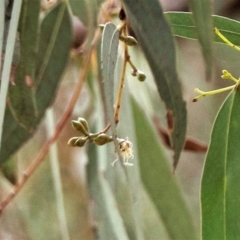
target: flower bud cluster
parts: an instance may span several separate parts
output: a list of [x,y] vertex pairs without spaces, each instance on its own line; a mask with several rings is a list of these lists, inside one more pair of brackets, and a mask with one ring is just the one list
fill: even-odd
[[89,133],[89,131],[88,122],[83,118],[78,118],[78,120],[72,120],[71,122],[73,129],[74,129],[80,132],[83,136],[75,137],[74,137],[70,139],[69,138],[68,145],[75,147],[82,147],[86,144],[85,143],[89,141],[95,143],[95,144],[100,146],[113,141],[113,138],[104,133]]
[[[113,137],[112,136],[108,136],[105,132],[94,133],[90,133],[89,131],[88,122],[83,118],[78,118],[78,120],[72,120],[71,123],[73,128],[81,133],[81,136],[75,137],[70,138],[67,144],[73,147],[82,147],[87,143],[85,142],[90,142],[94,143],[99,146],[101,146],[113,141]],[[124,161],[124,165],[132,166],[134,164],[127,162],[134,157],[133,156],[132,144],[128,139],[128,138],[124,139],[116,138],[117,142],[117,147],[116,152],[119,152]],[[114,163],[119,160],[118,159],[118,157],[112,164],[114,167]]]

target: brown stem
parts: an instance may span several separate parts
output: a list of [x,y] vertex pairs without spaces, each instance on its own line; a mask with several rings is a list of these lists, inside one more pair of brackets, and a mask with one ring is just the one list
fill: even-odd
[[104,130],[100,133],[105,133],[109,130],[111,125],[109,123],[105,128],[106,129],[102,129]]
[[138,70],[131,60],[129,55],[127,58],[127,60],[129,64],[132,68],[135,73],[137,73]]
[[[118,90],[116,102],[115,106],[114,117],[116,125],[118,124],[119,120],[120,107],[121,103],[122,96],[124,84],[126,68],[129,56],[128,51],[128,47],[126,43],[124,45],[124,59],[123,66],[120,79]],[[124,35],[126,35],[126,23],[122,29]]]
[[84,61],[83,68],[80,75],[79,80],[75,88],[74,87],[75,90],[69,103],[66,110],[58,123],[53,134],[47,141],[42,148],[39,153],[29,166],[24,172],[11,192],[0,204],[0,215],[1,215],[4,209],[14,198],[20,191],[26,182],[33,174],[40,164],[41,163],[43,162],[44,158],[48,152],[52,143],[57,139],[69,117],[70,116],[77,101],[87,74],[90,63],[92,52],[99,38],[100,33],[99,30],[96,30],[94,37],[92,41],[90,50]]

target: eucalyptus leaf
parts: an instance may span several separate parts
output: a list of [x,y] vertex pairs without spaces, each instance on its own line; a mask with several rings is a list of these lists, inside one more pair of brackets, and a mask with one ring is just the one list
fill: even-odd
[[[11,86],[11,88],[18,88],[14,95],[14,102],[16,105],[11,102],[11,109],[12,113],[8,110],[6,111],[4,120],[2,150],[0,153],[0,163],[2,163],[8,159],[10,155],[17,151],[22,144],[32,135],[40,122],[47,108],[53,101],[62,75],[69,58],[69,54],[72,41],[72,36],[71,21],[66,3],[64,2],[59,4],[51,11],[47,15],[43,20],[40,27],[40,33],[38,41],[38,50],[36,55],[32,60],[36,69],[34,76],[31,80],[33,91],[33,98],[29,98],[29,94],[25,96],[20,96],[21,94],[22,88],[17,86]],[[24,105],[19,105],[19,109],[14,107],[18,106],[16,96],[23,98],[26,97],[25,102],[30,101],[35,101],[35,108],[38,112],[32,112],[28,109],[23,110],[24,108],[29,106],[28,104]],[[21,109],[26,113],[27,110],[31,119],[18,123],[16,121],[21,120]],[[29,51],[30,57],[32,57],[33,51]],[[20,79],[25,83],[26,78]]]
[[[173,33],[176,36],[193,39],[197,39],[197,30],[194,22],[192,13],[176,12],[166,12],[165,15],[169,22]],[[217,27],[224,36],[230,41],[234,44],[240,46],[240,35],[239,30],[240,26],[240,22],[225,17],[219,16],[212,16],[213,18],[213,27]],[[215,35],[214,41],[217,42],[224,43],[222,39]],[[211,30],[214,31],[214,29]]]
[[[100,146],[89,144],[88,154],[89,160],[87,167],[87,177],[89,189],[95,206],[94,211],[95,218],[98,223],[97,225],[98,239],[102,240],[109,239],[117,239],[121,240],[128,239],[127,232],[124,225],[123,220],[119,211],[117,204],[116,196],[111,189],[110,185],[113,183],[113,177],[109,183],[108,172],[107,172],[109,165],[112,171],[113,169],[110,164],[114,159],[115,155],[113,145],[109,143],[103,146]],[[100,94],[96,80],[93,87],[95,92],[96,99],[95,103],[98,116],[102,116],[102,104]],[[98,130],[104,128],[104,119],[100,117],[96,122],[96,126]],[[111,149],[111,152],[107,151]]]
[[42,117],[47,107],[51,104],[54,99],[57,88],[69,59],[71,46],[72,42],[72,30],[71,19],[69,13],[68,7],[66,2],[62,2],[49,13],[45,18],[41,25],[40,31],[40,35],[37,58],[36,60],[38,68],[36,72],[35,78],[36,90],[35,96],[37,100],[37,107],[39,114],[38,118]]
[[119,32],[115,25],[111,23],[107,23],[104,28],[102,36],[101,52],[102,70],[103,81],[104,93],[106,101],[107,114],[108,120],[111,124],[114,137],[116,135],[115,133],[114,108],[114,73],[117,60],[117,55],[119,40]]
[[7,97],[8,90],[11,73],[12,59],[13,61],[15,43],[17,34],[17,29],[20,13],[22,1],[20,0],[19,1],[15,1],[13,4],[12,16],[9,27],[9,32],[8,32],[6,48],[4,60],[4,63],[1,74],[0,98],[0,150],[2,149],[3,133],[4,127],[3,122],[4,124],[4,116],[6,107]]
[[193,17],[196,27],[198,39],[201,45],[203,56],[205,61],[206,71],[206,77],[209,78],[211,77],[212,67],[212,60],[213,56],[212,45],[213,34],[212,30],[213,26],[212,19],[212,14],[211,9],[212,11],[211,1],[209,0],[188,0],[190,6],[193,13]]
[[[117,162],[114,168],[110,167],[108,173],[111,177],[108,182],[113,182],[114,188],[114,192],[117,199],[118,204],[121,215],[125,221],[127,230],[133,234],[129,235],[130,239],[136,239],[140,240],[144,239],[142,224],[143,218],[145,218],[144,214],[142,210],[143,208],[141,192],[142,190],[142,184],[139,169],[136,131],[135,126],[134,117],[131,104],[131,95],[129,92],[128,84],[126,82],[124,89],[121,105],[120,119],[118,127],[118,136],[121,138],[128,139],[132,144],[132,150],[134,154],[134,159],[129,159],[129,163],[133,164],[133,166],[126,166],[119,163],[121,162]],[[125,81],[129,82],[130,79],[126,76]],[[125,170],[126,174],[123,174]],[[124,189],[120,191],[119,189]]]
[[185,140],[186,128],[186,106],[184,100],[183,102],[182,94],[176,70],[175,49],[172,35],[169,27],[162,12],[161,7],[158,0],[152,0],[150,5],[148,0],[141,0],[137,2],[133,0],[124,0],[124,2],[129,20],[132,27],[142,48],[151,69],[153,73],[160,97],[162,98],[170,115],[172,116],[173,124],[170,131],[172,146],[175,153],[174,156],[174,168],[176,168],[181,151]]
[[210,145],[206,158],[202,180],[201,195],[202,217],[202,236],[203,240],[212,239],[224,239],[228,240],[240,238],[239,218],[240,212],[240,189],[239,185],[240,179],[240,163],[240,147],[239,149],[240,142],[239,138],[240,126],[239,122],[240,112],[239,104],[240,98],[240,94],[239,89],[234,89],[229,95],[218,112],[212,131]]
[[160,145],[159,140],[154,129],[149,122],[144,113],[134,101],[133,104],[133,109],[137,140],[139,159],[140,170],[142,182],[156,209],[164,225],[169,238],[173,240],[186,239],[192,240],[197,239],[190,214],[178,185],[175,180],[163,151]]
[[3,130],[2,141],[2,147],[0,153],[0,165],[7,161],[9,159],[10,155],[17,151],[19,147],[33,135],[33,131],[31,133],[17,123],[14,118],[9,108],[7,107],[5,114]]
[[28,0],[23,3],[21,18],[19,23],[20,33],[20,43],[21,41],[20,53],[21,59],[15,75],[14,82],[14,86],[11,86],[9,90],[10,106],[16,119],[21,125],[27,129],[30,129],[35,126],[35,120],[37,116],[36,101],[34,91],[34,78],[36,67],[36,61],[34,61],[37,53],[38,33],[39,26],[40,0],[31,1],[33,0]]
[[101,161],[105,161],[108,157],[107,155],[106,146],[102,147],[102,148],[91,145],[90,144],[88,153],[89,159],[89,163],[87,167],[87,173],[89,189],[95,205],[96,207],[94,213],[96,218],[98,222],[98,239],[103,240],[107,239],[120,240],[125,240],[129,239],[121,217],[120,213],[118,209],[117,204],[115,197],[112,192],[109,184],[105,177],[105,175],[101,168]]
[[[4,31],[5,13],[6,1],[5,4],[5,8],[4,6],[4,2],[2,1],[1,0],[0,7],[0,59],[2,59],[2,55],[3,43]],[[0,61],[0,70],[2,67],[2,61]]]

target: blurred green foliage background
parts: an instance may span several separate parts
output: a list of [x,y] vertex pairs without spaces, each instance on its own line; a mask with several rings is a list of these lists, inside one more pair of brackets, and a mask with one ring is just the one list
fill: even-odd
[[[115,166],[110,166],[116,157],[113,143],[98,147],[90,143],[82,148],[73,148],[67,145],[68,140],[78,134],[71,126],[70,121],[81,116],[87,120],[92,132],[99,132],[105,127],[106,117],[102,95],[102,88],[100,52],[100,39],[91,55],[89,71],[80,95],[71,116],[50,152],[16,197],[3,211],[0,220],[0,239],[55,239],[167,239],[200,239],[200,184],[203,167],[205,152],[183,150],[176,171],[172,174],[173,151],[163,141],[153,121],[155,117],[163,129],[167,129],[165,104],[159,96],[152,72],[140,46],[130,48],[130,56],[135,65],[147,75],[146,82],[140,82],[131,76],[131,69],[127,68],[118,132],[121,138],[127,137],[133,142],[134,160],[134,167],[127,167],[117,162]],[[0,187],[0,199],[4,199],[11,191],[16,180],[20,178],[25,170],[31,163],[53,131],[66,109],[82,72],[84,59],[89,51],[94,33],[102,19],[118,24],[118,13],[120,6],[119,1],[90,1],[71,0],[61,1],[62,5],[66,4],[70,16],[68,20],[73,23],[69,32],[77,31],[74,45],[57,45],[56,52],[66,52],[64,56],[53,54],[49,71],[64,58],[60,73],[56,78],[56,94],[52,94],[53,102],[49,100],[50,106],[37,128],[34,121],[34,132],[28,132],[31,137],[19,150],[4,160],[5,164],[1,164]],[[204,146],[208,144],[211,130],[215,116],[226,95],[222,94],[193,103],[192,100],[196,95],[193,90],[195,86],[206,91],[229,85],[220,78],[222,69],[226,69],[234,75],[238,76],[240,55],[233,49],[220,43],[213,45],[213,71],[211,79],[206,82],[205,67],[199,43],[195,40],[185,39],[175,36],[174,41],[176,49],[176,68],[187,110],[187,139],[194,138]],[[214,14],[239,19],[239,7],[237,1],[214,1]],[[57,7],[55,1],[33,1],[40,6],[39,25]],[[190,11],[187,1],[165,1],[161,0],[163,11]],[[114,81],[118,82],[121,71],[123,48],[120,43],[115,77]],[[11,134],[5,146],[15,139],[8,127],[6,120],[4,131]],[[44,94],[49,85],[47,80],[46,85],[37,99],[45,99]],[[77,22],[72,21],[72,15],[79,17]],[[47,37],[51,33],[49,29],[44,33]],[[22,7],[30,3],[25,0]],[[30,22],[25,21],[26,29]],[[19,127],[17,121],[13,123]]]

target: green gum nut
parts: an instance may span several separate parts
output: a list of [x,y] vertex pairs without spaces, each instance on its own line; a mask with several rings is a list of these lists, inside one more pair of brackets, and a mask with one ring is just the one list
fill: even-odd
[[88,139],[87,137],[79,137],[77,141],[75,141],[75,145],[73,146],[82,147],[83,147]]
[[84,126],[85,130],[89,133],[89,129],[88,122],[83,118],[79,117],[78,119],[78,123],[79,122]]
[[94,140],[94,141],[97,145],[101,145],[100,146],[105,144],[109,142],[112,142],[113,140],[113,138],[108,136],[109,135],[107,135],[103,133],[101,134],[99,134]]
[[74,137],[70,139],[69,138],[68,145],[73,146],[75,146],[75,142],[80,138],[78,137]]
[[125,43],[130,46],[133,46],[138,44],[137,40],[133,37],[131,36],[127,36],[125,39]]
[[121,35],[120,34],[119,39],[124,42],[129,46],[133,46],[139,43],[137,41],[134,37],[131,36],[128,36],[126,37]]
[[146,78],[146,76],[144,72],[140,71],[138,71],[137,74],[137,79],[140,81],[144,81]]
[[75,130],[80,131],[82,134],[87,135],[88,135],[88,132],[85,128],[81,122],[74,120],[71,121],[72,126]]

